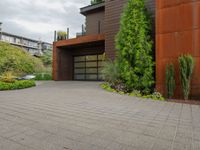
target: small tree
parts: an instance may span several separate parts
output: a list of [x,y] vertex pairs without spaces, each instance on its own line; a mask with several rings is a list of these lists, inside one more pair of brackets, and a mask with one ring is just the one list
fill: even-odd
[[194,58],[190,55],[183,55],[179,57],[179,62],[180,72],[180,76],[181,82],[183,93],[184,98],[186,101],[189,97],[190,91],[190,85],[193,71],[194,67]]
[[174,91],[176,87],[175,76],[174,66],[171,62],[170,64],[167,64],[166,69],[166,84],[167,94],[167,98],[172,98],[174,94]]
[[58,31],[57,36],[57,41],[62,40],[66,40],[67,38],[67,32],[63,31]]
[[151,18],[145,7],[144,0],[129,0],[126,8],[125,8],[121,18],[120,29],[116,39],[116,47],[118,50],[118,58],[117,58],[122,69],[121,74],[123,81],[126,85],[129,90],[134,90],[132,89],[139,90],[145,92],[151,90],[154,83],[154,76],[153,78],[154,70],[153,68],[154,66],[152,48],[153,43],[151,35],[152,25]]

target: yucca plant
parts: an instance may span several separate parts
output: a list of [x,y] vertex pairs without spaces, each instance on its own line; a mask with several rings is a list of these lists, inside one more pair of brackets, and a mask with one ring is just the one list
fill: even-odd
[[174,91],[176,87],[175,75],[174,71],[175,73],[174,69],[174,65],[171,63],[169,64],[167,64],[166,69],[166,84],[167,94],[167,98],[172,98],[174,94]]
[[180,76],[182,88],[183,94],[185,100],[188,100],[190,92],[190,87],[192,75],[194,69],[195,61],[194,63],[194,58],[190,55],[183,55],[179,57],[179,62],[180,72]]

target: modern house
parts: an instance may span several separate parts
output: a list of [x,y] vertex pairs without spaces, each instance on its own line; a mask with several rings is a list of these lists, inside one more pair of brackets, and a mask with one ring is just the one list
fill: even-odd
[[[106,0],[104,2],[88,6],[80,9],[81,14],[86,17],[86,34],[77,38],[54,42],[53,49],[53,76],[54,80],[100,80],[101,76],[100,69],[101,71],[103,53],[105,53],[107,57],[113,60],[115,57],[115,36],[119,30],[120,18],[123,9],[127,2],[127,0]],[[174,61],[176,69],[176,74],[177,80],[179,75],[178,70],[178,63],[177,59],[181,54],[190,53],[195,57],[196,63],[192,84],[192,95],[196,97],[200,96],[200,29],[200,0],[146,0],[146,8],[152,13],[153,27],[155,41],[155,45],[156,77],[156,87],[159,92],[164,93],[165,91],[165,72],[166,64]],[[176,92],[177,98],[180,94],[180,89],[178,85]]]
[[52,44],[46,42],[38,41],[40,40],[35,40],[28,38],[12,34],[5,32],[0,32],[0,41],[7,42],[13,45],[20,47],[24,49],[32,55],[39,56],[41,55],[48,50],[52,50],[53,48]]

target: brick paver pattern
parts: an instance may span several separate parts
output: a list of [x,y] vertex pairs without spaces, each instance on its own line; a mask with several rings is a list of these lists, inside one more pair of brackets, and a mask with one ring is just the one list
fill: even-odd
[[200,106],[196,105],[181,104],[140,99],[108,92],[101,89],[98,82],[75,82],[47,82],[41,83],[36,87],[28,89],[15,91],[0,92],[0,150],[200,150]]

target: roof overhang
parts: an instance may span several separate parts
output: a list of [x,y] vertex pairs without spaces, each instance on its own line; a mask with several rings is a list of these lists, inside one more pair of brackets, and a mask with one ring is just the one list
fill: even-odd
[[80,9],[80,13],[84,15],[86,15],[90,13],[95,11],[99,11],[104,10],[105,6],[105,2],[100,2],[102,3],[99,3],[91,5],[81,8]]
[[76,46],[85,45],[89,45],[95,43],[100,43],[105,41],[105,35],[103,34],[99,34],[97,35],[92,35],[84,36],[72,39],[65,40],[54,42],[54,45],[57,47],[69,47]]

